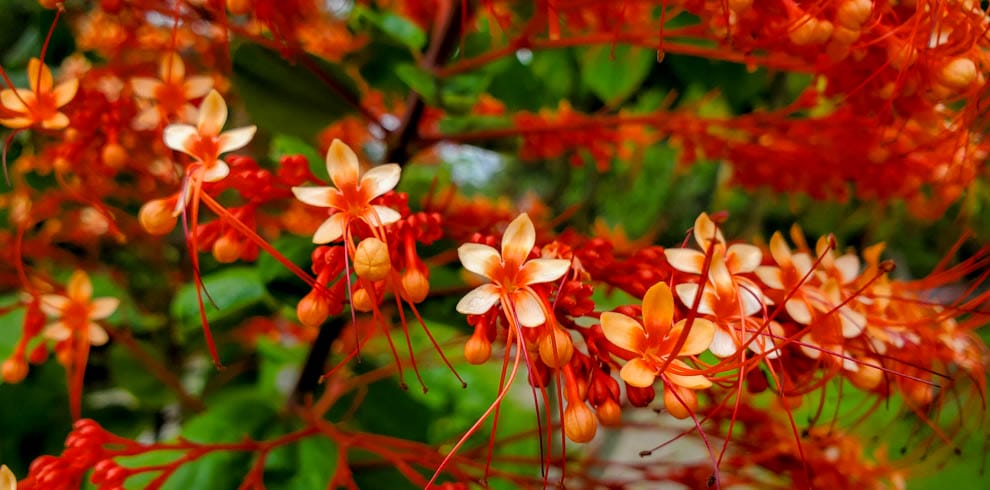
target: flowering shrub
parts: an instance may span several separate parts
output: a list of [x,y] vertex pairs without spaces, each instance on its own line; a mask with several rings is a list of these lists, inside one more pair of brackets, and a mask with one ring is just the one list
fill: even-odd
[[636,0],[425,0],[8,0],[0,11],[0,110],[6,183],[0,193],[0,375],[0,489],[159,488],[614,488],[667,485],[688,488],[915,488],[984,479],[988,349],[984,341],[990,267],[985,176],[990,25],[986,2],[917,0]]

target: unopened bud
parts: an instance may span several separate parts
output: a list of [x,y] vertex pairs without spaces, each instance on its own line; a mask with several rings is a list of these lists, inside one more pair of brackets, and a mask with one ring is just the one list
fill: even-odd
[[369,312],[373,311],[375,305],[369,293],[363,288],[358,288],[353,291],[351,297],[351,305],[354,310],[362,312]]
[[869,18],[872,13],[873,7],[872,0],[847,0],[839,5],[836,14],[836,22],[840,25],[851,30],[858,30]]
[[567,438],[574,442],[581,443],[585,443],[591,441],[595,436],[597,429],[597,419],[594,413],[582,400],[568,405],[564,413],[564,431]]
[[618,403],[610,398],[608,398],[601,404],[597,408],[596,412],[599,420],[603,426],[610,427],[617,427],[621,425],[622,419],[622,413],[621,408]]
[[820,20],[811,16],[805,15],[798,20],[795,27],[789,34],[789,38],[795,45],[802,46],[817,44],[822,44],[828,40],[832,34],[833,28],[832,23],[826,20]]
[[235,261],[240,257],[244,247],[244,242],[240,241],[231,233],[227,233],[220,236],[214,243],[212,249],[212,253],[216,260],[221,263],[231,263]]
[[573,344],[570,335],[566,332],[556,327],[550,327],[550,332],[542,337],[539,342],[539,352],[542,360],[549,368],[560,368],[564,366],[571,360],[573,353]]
[[18,383],[24,379],[28,372],[28,367],[23,358],[18,356],[19,357],[11,357],[4,361],[0,370],[0,375],[5,383],[9,383],[11,384]]
[[297,306],[297,317],[304,326],[312,328],[316,328],[323,324],[329,316],[330,308],[329,303],[321,291],[314,289],[300,300]]
[[170,199],[155,199],[144,204],[140,209],[138,218],[141,225],[147,232],[153,235],[163,235],[169,233],[175,226],[177,222],[177,217],[173,214],[175,202]]
[[107,143],[102,150],[102,160],[105,165],[111,168],[118,169],[122,168],[126,164],[128,156],[126,150],[119,143]]
[[476,365],[485,363],[490,358],[492,350],[492,346],[490,342],[480,330],[477,331],[469,338],[464,347],[464,353],[466,361]]
[[626,383],[626,390],[627,398],[633,407],[646,407],[653,401],[656,395],[655,389],[651,386],[642,388],[638,387],[634,387]]
[[355,272],[360,278],[372,281],[379,281],[386,278],[391,268],[388,246],[383,242],[377,238],[371,237],[363,240],[359,243],[354,254],[353,260]]
[[964,57],[957,57],[942,67],[938,77],[942,84],[950,88],[958,90],[966,88],[976,80],[978,75],[976,65],[971,59]]
[[697,408],[697,398],[695,392],[692,390],[680,387],[671,383],[666,383],[664,387],[664,392],[663,397],[666,410],[674,417],[680,419],[688,418]]
[[28,356],[28,361],[32,364],[39,365],[44,363],[48,359],[49,351],[46,343],[40,343],[31,350]]
[[402,274],[401,281],[403,289],[406,299],[413,303],[418,303],[424,300],[427,296],[429,292],[429,281],[427,275],[416,268],[410,267]]
[[847,371],[846,373],[852,383],[859,388],[868,391],[877,387],[883,379],[883,372],[876,365],[874,360],[868,358],[864,358],[861,363],[857,363],[857,371]]

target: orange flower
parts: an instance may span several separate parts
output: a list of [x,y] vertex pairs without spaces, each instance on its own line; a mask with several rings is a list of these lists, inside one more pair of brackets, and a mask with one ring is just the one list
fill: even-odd
[[84,332],[92,345],[104,345],[109,339],[107,332],[96,321],[107,318],[118,308],[119,299],[108,297],[92,299],[92,285],[87,273],[78,269],[71,277],[66,288],[66,295],[51,294],[41,295],[41,308],[47,315],[59,319],[45,326],[44,334],[47,338],[57,341],[63,341],[72,337],[74,333]]
[[58,109],[72,100],[78,89],[78,78],[64,82],[53,88],[53,78],[50,69],[37,58],[33,58],[29,61],[27,73],[31,90],[19,89],[7,89],[0,91],[0,104],[7,112],[14,113],[13,117],[0,119],[0,123],[12,129],[22,129],[37,125],[45,129],[57,130],[65,128],[70,122],[68,117]]
[[[602,330],[608,340],[620,348],[634,353],[638,356],[628,361],[620,370],[620,377],[631,386],[643,388],[652,386],[658,376],[669,383],[693,390],[709,388],[712,384],[705,376],[691,373],[693,369],[677,357],[698,355],[706,350],[712,341],[717,327],[710,321],[702,318],[695,318],[681,348],[675,351],[687,321],[683,319],[674,324],[674,303],[670,288],[661,281],[647,291],[643,301],[643,323],[623,314],[615,312],[604,312],[601,316]],[[660,371],[667,364],[665,371]]]
[[214,83],[213,78],[209,76],[197,76],[185,77],[185,66],[181,58],[174,52],[162,58],[159,69],[159,79],[144,77],[137,77],[130,80],[135,95],[157,103],[146,108],[135,117],[134,124],[137,129],[149,129],[157,127],[161,121],[174,114],[184,121],[193,121],[196,117],[196,109],[189,101],[207,95]]
[[401,175],[401,167],[396,164],[387,164],[374,167],[361,175],[358,158],[351,148],[339,140],[335,138],[328,149],[326,160],[327,170],[334,186],[316,187],[293,187],[292,191],[298,200],[313,206],[329,208],[335,212],[318,228],[313,237],[313,243],[324,244],[336,241],[344,237],[346,228],[353,219],[362,220],[374,229],[397,221],[402,217],[397,211],[386,206],[371,204],[371,201],[396,187]]
[[204,182],[215,182],[223,179],[229,174],[230,168],[224,161],[219,159],[219,155],[242,148],[250,142],[257,130],[255,125],[234,129],[220,133],[227,119],[227,106],[222,96],[215,90],[211,90],[201,103],[197,127],[185,124],[171,124],[165,128],[163,135],[166,146],[174,150],[183,152],[195,158],[204,171],[202,177]]
[[499,302],[506,313],[513,312],[522,326],[533,327],[543,324],[546,318],[540,297],[532,290],[531,285],[557,280],[565,274],[570,266],[570,261],[562,259],[527,259],[535,244],[535,232],[533,224],[527,214],[523,213],[510,223],[503,234],[501,245],[501,254],[493,248],[484,244],[468,243],[458,247],[458,255],[465,268],[492,281],[477,287],[466,295],[457,303],[456,310],[461,313],[479,315],[485,313]]

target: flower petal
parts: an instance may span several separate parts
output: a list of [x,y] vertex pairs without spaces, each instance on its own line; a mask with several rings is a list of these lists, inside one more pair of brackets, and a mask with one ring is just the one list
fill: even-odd
[[314,234],[312,242],[316,244],[324,244],[336,241],[342,238],[347,224],[347,215],[344,213],[335,213],[321,224]]
[[663,282],[659,282],[649,288],[644,297],[642,310],[643,314],[645,331],[652,342],[659,342],[667,335],[673,321],[674,309],[673,297],[668,285]]
[[[676,285],[674,290],[683,305],[689,308],[692,308],[700,286],[696,283],[682,283]],[[714,314],[714,305],[715,297],[711,287],[706,287],[703,293],[702,298],[697,309],[697,313],[705,315],[710,315]]]
[[100,346],[105,344],[109,341],[109,336],[106,330],[98,324],[90,322],[88,328],[88,333],[90,344],[96,346]]
[[183,90],[184,94],[187,99],[196,99],[205,96],[210,91],[213,86],[214,81],[212,77],[208,76],[194,76],[187,79],[183,84]]
[[181,58],[178,54],[173,52],[162,57],[159,67],[159,75],[162,80],[168,82],[177,82],[183,80],[185,76],[185,65]]
[[41,122],[44,129],[57,130],[63,129],[69,125],[70,121],[68,117],[62,112],[57,112]]
[[[711,344],[717,329],[715,325],[712,321],[701,318],[695,318],[687,337],[679,352],[671,353],[675,356],[693,356],[701,353],[708,349]],[[669,337],[669,341],[672,346],[682,334],[683,329],[687,324],[686,320],[681,320],[670,330]]]
[[119,299],[111,297],[105,297],[101,298],[98,298],[92,301],[89,317],[92,320],[99,320],[104,319],[112,315],[119,305],[120,301]]
[[846,254],[834,260],[834,265],[839,274],[840,278],[842,284],[847,284],[853,281],[859,275],[860,265],[860,260],[856,255]]
[[321,207],[331,207],[330,203],[332,198],[331,195],[340,192],[331,187],[292,187],[292,192],[299,201],[312,206]]
[[64,322],[60,321],[57,321],[47,325],[44,329],[43,334],[45,338],[59,342],[69,339],[72,335],[72,332]]
[[21,89],[5,89],[0,92],[0,105],[13,112],[22,113],[28,112],[27,105],[36,99],[35,95],[28,91]]
[[211,90],[206,96],[199,107],[199,116],[197,126],[198,132],[203,136],[217,136],[227,120],[228,112],[226,103],[220,93],[215,90]]
[[568,270],[571,264],[571,260],[561,259],[535,259],[525,262],[517,278],[520,284],[527,285],[550,282],[561,278]]
[[621,369],[620,376],[623,380],[631,386],[642,388],[650,387],[654,384],[656,377],[656,370],[652,365],[641,358],[634,358],[626,363]]
[[840,319],[843,338],[852,338],[856,337],[862,333],[866,327],[866,319],[862,314],[847,307],[840,307],[837,313]]
[[709,349],[715,356],[722,358],[731,356],[737,352],[738,347],[733,337],[723,329],[717,328],[714,333]]
[[157,127],[161,119],[159,111],[157,107],[152,106],[141,111],[134,119],[132,123],[133,130],[150,130]]
[[534,327],[539,326],[545,323],[546,319],[541,302],[534,293],[525,289],[515,291],[512,297],[513,307],[520,324],[525,327]]
[[76,270],[71,276],[67,284],[66,289],[67,296],[72,300],[79,303],[89,303],[92,296],[92,284],[87,274],[81,270]]
[[485,284],[475,288],[463,297],[457,304],[455,308],[458,313],[479,315],[488,312],[500,300],[498,288],[491,284]]
[[52,93],[56,107],[61,107],[67,104],[73,99],[77,92],[79,84],[79,79],[71,79],[56,86]]
[[159,87],[163,86],[163,83],[159,80],[147,77],[137,77],[130,80],[130,83],[133,91],[136,96],[148,99],[155,99]]
[[46,294],[40,296],[40,308],[46,315],[54,317],[61,317],[64,309],[71,301],[70,299],[62,295],[50,294]]
[[31,58],[29,61],[27,74],[31,90],[36,93],[50,92],[53,84],[53,78],[50,69],[37,58]]
[[360,179],[360,186],[363,192],[367,193],[366,195],[369,200],[382,195],[391,190],[396,186],[399,181],[401,174],[401,167],[396,164],[385,164],[373,168],[367,171]]
[[613,344],[625,350],[637,353],[644,353],[646,342],[645,331],[642,325],[636,320],[624,314],[615,312],[603,312],[600,319],[603,333],[608,340]]
[[17,481],[15,476],[11,470],[5,465],[0,465],[0,489],[5,490],[16,490],[17,486]]
[[503,234],[501,244],[502,258],[505,263],[520,266],[526,261],[535,244],[535,230],[532,222],[526,213],[522,213],[509,224]]
[[782,267],[785,267],[791,264],[792,258],[792,253],[786,241],[779,231],[772,235],[769,245],[770,253],[776,264]]
[[795,298],[791,298],[784,305],[789,316],[796,322],[805,325],[809,325],[812,320],[811,312],[807,304],[803,299]]
[[785,289],[785,285],[783,283],[783,275],[781,269],[775,266],[760,266],[755,269],[755,274],[768,288],[776,290],[781,290]]
[[694,236],[696,241],[703,251],[707,251],[713,239],[716,243],[724,244],[725,240],[721,231],[706,213],[701,213],[696,220],[693,228]]
[[30,118],[22,117],[16,117],[14,118],[0,119],[0,124],[1,124],[11,129],[21,129],[29,127],[34,124],[34,120]]
[[379,225],[387,225],[395,222],[401,219],[401,214],[397,211],[387,206],[379,205],[372,205],[370,209],[376,214],[377,221],[368,224],[375,226]]
[[754,284],[748,284],[740,282],[738,289],[738,297],[740,302],[743,315],[748,316],[754,315],[763,311],[764,307],[764,297],[759,287]]
[[334,139],[329,148],[326,157],[326,164],[328,173],[335,186],[339,189],[356,186],[358,182],[359,168],[359,162],[357,156],[350,147],[338,139]]
[[163,138],[166,146],[174,150],[182,152],[193,156],[191,146],[193,141],[198,138],[199,134],[195,127],[184,124],[171,124],[164,129]]
[[254,125],[230,130],[223,133],[218,137],[218,154],[221,154],[242,148],[250,142],[255,134],[257,129]]
[[693,274],[701,274],[705,257],[705,254],[693,249],[679,248],[672,248],[663,250],[669,264],[675,269],[682,272]]
[[206,182],[216,182],[221,180],[228,176],[230,172],[230,169],[227,163],[222,160],[216,160],[213,165],[210,165],[205,171],[203,175],[203,180]]
[[675,359],[663,374],[664,378],[672,383],[681,387],[696,390],[709,388],[712,384],[710,380],[703,375],[697,374],[677,374],[676,372],[682,373],[696,371],[682,361]]
[[487,245],[475,243],[468,243],[461,245],[458,249],[458,255],[461,262],[466,270],[490,279],[501,263],[501,259],[497,251],[493,248]]
[[759,266],[762,260],[762,251],[754,245],[737,243],[729,246],[726,252],[726,265],[733,274],[751,272]]

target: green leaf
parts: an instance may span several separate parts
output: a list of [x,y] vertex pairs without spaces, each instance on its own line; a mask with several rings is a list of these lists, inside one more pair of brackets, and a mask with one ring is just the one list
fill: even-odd
[[[244,309],[258,303],[268,296],[266,288],[253,267],[234,267],[203,276],[203,282],[206,291],[216,304],[215,308],[204,293],[207,320],[212,322],[235,316]],[[186,326],[199,325],[199,309],[195,284],[191,283],[183,286],[173,300],[170,310],[173,317]]]
[[[109,347],[109,370],[113,386],[128,391],[138,402],[138,409],[160,409],[174,400],[175,396],[171,390],[163,389],[162,382],[149,373],[142,363],[137,361],[129,351],[119,344],[115,343]],[[152,356],[157,362],[163,362],[155,347],[144,342],[135,341],[142,345],[145,354]]]
[[395,71],[395,75],[406,84],[409,88],[422,96],[427,101],[432,104],[437,100],[437,81],[432,75],[415,64],[409,63],[404,63],[396,67]]
[[642,84],[656,60],[655,51],[621,44],[595,46],[588,49],[581,63],[581,78],[584,84],[599,98],[610,105],[621,102],[629,96]]
[[271,132],[289,134],[305,140],[312,140],[321,129],[353,110],[352,106],[331,87],[331,83],[354,98],[361,97],[356,85],[339,66],[328,63],[313,57],[308,58],[327,80],[313,73],[302,63],[296,64],[286,61],[277,52],[252,44],[245,44],[236,49],[233,57],[234,83],[255,123]]
[[360,23],[367,23],[381,31],[391,39],[401,44],[414,52],[419,52],[426,46],[427,35],[421,28],[406,18],[391,12],[379,12],[356,4],[351,16],[352,20],[359,24],[356,30],[367,29]]
[[316,435],[302,440],[295,446],[298,460],[295,475],[285,488],[293,490],[301,490],[325,488],[336,473],[337,457],[337,447],[334,442],[320,435]]

